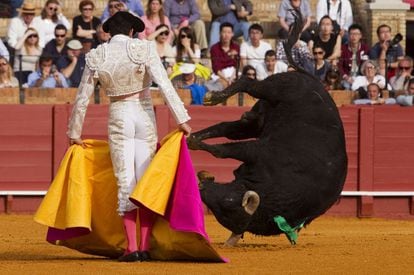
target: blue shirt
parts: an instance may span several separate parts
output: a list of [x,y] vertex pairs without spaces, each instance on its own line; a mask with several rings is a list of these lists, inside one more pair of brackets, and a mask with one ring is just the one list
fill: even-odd
[[[128,10],[140,16],[140,17],[144,15],[144,11],[142,5],[141,0],[119,0],[122,2],[126,4],[128,8]],[[108,8],[108,6],[106,6],[102,15],[100,19],[103,22],[110,16]]]
[[[230,10],[229,12],[222,16],[218,17],[215,21],[219,22],[220,24],[223,23],[227,22],[233,24],[231,25],[235,26],[238,24],[239,20],[238,20],[234,11]],[[229,6],[233,3],[232,2],[231,0],[223,0],[224,6]]]
[[[51,75],[43,81],[41,86],[39,87],[42,88],[56,88],[57,86],[57,84],[55,78]],[[35,71],[28,76],[28,86],[33,88],[37,80],[41,78],[42,75],[40,71]],[[59,78],[61,81],[62,86],[60,87],[67,88],[68,88],[68,84],[63,74],[59,73]]]

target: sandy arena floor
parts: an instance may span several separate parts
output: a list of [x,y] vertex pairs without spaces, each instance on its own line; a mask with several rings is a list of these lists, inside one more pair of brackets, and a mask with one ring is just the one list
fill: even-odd
[[236,248],[225,248],[221,245],[230,233],[221,227],[211,215],[206,216],[207,231],[214,245],[221,255],[228,258],[231,262],[224,264],[209,263],[175,262],[120,263],[113,260],[86,255],[61,247],[48,244],[45,240],[46,227],[34,223],[31,215],[0,215],[0,274],[7,274],[281,274],[285,273],[304,274],[414,274],[414,221],[322,217],[318,219],[300,233],[297,246],[291,246],[284,236],[272,237],[257,237],[247,233]]

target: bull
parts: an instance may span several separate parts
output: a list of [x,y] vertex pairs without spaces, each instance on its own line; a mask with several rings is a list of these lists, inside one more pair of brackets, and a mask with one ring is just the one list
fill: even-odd
[[[244,232],[267,236],[284,233],[293,244],[297,239],[297,231],[327,211],[338,199],[343,188],[347,171],[347,158],[343,125],[334,101],[316,78],[294,64],[293,60],[289,58],[293,71],[273,75],[262,81],[251,80],[243,77],[221,92],[208,92],[204,100],[205,105],[214,105],[224,101],[231,96],[239,92],[246,92],[258,100],[251,110],[243,114],[240,120],[229,122],[222,122],[192,134],[187,141],[191,150],[204,150],[219,158],[232,158],[243,162],[234,172],[234,180],[228,184],[216,183],[213,176],[206,172],[199,173],[200,191],[202,200],[214,214],[219,223],[232,232],[226,244],[235,245]],[[234,142],[220,144],[206,144],[204,139],[226,137]],[[290,37],[284,48],[289,57],[291,47],[297,40],[299,32]]]

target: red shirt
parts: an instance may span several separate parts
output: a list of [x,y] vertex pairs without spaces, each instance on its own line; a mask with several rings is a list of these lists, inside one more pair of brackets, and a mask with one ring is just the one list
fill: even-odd
[[239,57],[240,51],[240,46],[232,41],[230,44],[229,51],[224,51],[221,46],[220,42],[217,43],[212,46],[210,50],[213,71],[217,74],[217,72],[225,68],[230,67],[236,67],[237,65],[237,59],[230,56],[227,54],[232,50],[234,50],[238,52],[237,57]]

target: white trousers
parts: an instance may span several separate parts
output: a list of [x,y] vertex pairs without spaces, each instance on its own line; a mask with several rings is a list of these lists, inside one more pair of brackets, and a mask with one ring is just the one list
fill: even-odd
[[122,100],[111,102],[109,109],[109,115],[108,130],[111,158],[118,187],[118,212],[122,217],[125,212],[137,208],[128,198],[151,161],[156,150],[157,138],[155,116],[151,99],[145,97],[140,99],[134,99]]

